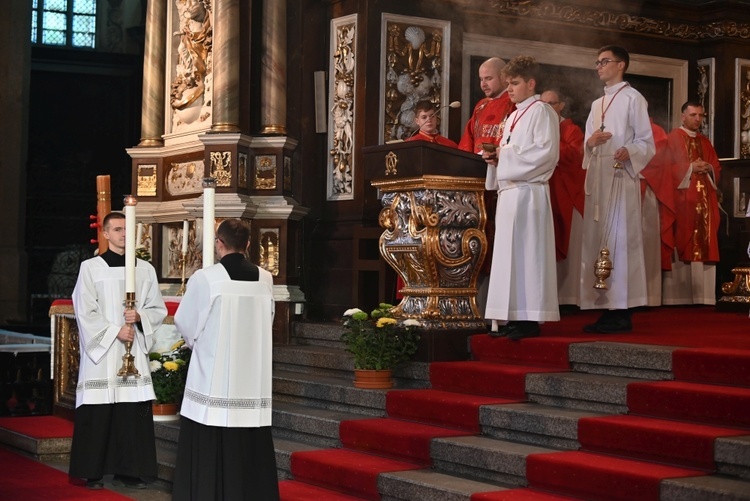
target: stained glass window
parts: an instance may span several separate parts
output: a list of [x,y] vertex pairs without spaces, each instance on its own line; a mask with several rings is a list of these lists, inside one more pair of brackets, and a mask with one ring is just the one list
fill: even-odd
[[96,0],[32,0],[32,43],[80,48],[95,48],[96,28]]

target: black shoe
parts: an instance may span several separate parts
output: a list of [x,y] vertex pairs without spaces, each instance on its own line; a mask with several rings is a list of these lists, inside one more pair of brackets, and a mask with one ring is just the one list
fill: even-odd
[[496,331],[489,330],[488,335],[491,337],[495,338],[504,337],[507,335],[505,331],[507,325],[505,326],[499,326],[498,330]]
[[103,489],[104,485],[103,482],[102,477],[98,477],[100,478],[88,479],[87,479],[86,483],[86,487],[89,489],[94,490],[98,490]]
[[614,310],[610,312],[605,312],[595,323],[584,326],[583,330],[587,333],[602,333],[606,334],[627,333],[632,331],[632,324],[628,310]]
[[121,486],[136,489],[147,489],[147,484],[143,480],[137,477],[133,477],[121,475],[115,475],[113,479],[113,485],[117,486]]
[[517,340],[525,338],[538,337],[540,334],[540,330],[539,323],[534,321],[517,321],[507,326],[506,336],[512,340]]

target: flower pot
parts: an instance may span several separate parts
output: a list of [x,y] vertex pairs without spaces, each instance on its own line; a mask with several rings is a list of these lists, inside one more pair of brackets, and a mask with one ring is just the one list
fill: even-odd
[[355,370],[354,386],[359,388],[376,389],[388,389],[393,387],[392,370],[388,369],[389,370]]
[[154,421],[170,421],[179,419],[179,405],[175,403],[163,404],[153,403],[152,406],[153,413],[153,417]]

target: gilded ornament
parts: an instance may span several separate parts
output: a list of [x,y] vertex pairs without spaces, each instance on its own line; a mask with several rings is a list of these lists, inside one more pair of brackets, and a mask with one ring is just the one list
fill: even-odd
[[610,257],[610,251],[606,248],[601,248],[599,256],[595,262],[594,271],[596,278],[594,286],[595,289],[601,289],[606,290],[609,288],[604,281],[609,278],[613,267]]

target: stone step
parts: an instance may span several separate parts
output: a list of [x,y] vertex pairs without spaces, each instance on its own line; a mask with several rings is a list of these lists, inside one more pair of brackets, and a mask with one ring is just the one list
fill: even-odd
[[157,448],[161,448],[166,451],[176,451],[179,437],[179,419],[172,421],[166,421],[154,422],[154,431],[157,447]]
[[628,412],[626,396],[628,384],[644,380],[615,376],[570,372],[548,373],[529,374],[526,378],[526,389],[530,401],[546,405],[612,414],[623,414]]
[[750,481],[734,478],[730,478],[720,475],[707,475],[703,476],[662,480],[660,487],[660,501],[704,501],[709,500],[732,501],[750,501]]
[[507,488],[479,480],[469,479],[430,469],[422,469],[397,472],[381,473],[378,479],[378,489],[381,495],[381,501],[470,501],[473,493],[501,491]]
[[291,456],[293,452],[302,451],[308,451],[321,449],[321,447],[317,447],[306,443],[274,437],[274,444],[278,477],[280,481],[293,478],[291,471]]
[[341,422],[346,420],[369,419],[371,416],[311,407],[288,402],[277,402],[273,403],[273,428],[274,438],[285,439],[325,448],[341,447],[339,436],[339,426]]
[[374,390],[355,388],[351,380],[329,376],[324,376],[286,371],[274,370],[273,381],[273,394],[274,402],[288,402],[318,408],[380,417],[385,414],[385,406],[386,390]]
[[[65,461],[69,460],[72,441],[71,437],[63,438],[36,438],[4,428],[0,428],[0,444],[4,445],[11,449],[15,449],[39,461]],[[15,419],[24,419],[22,418],[12,418]]]
[[339,339],[344,332],[344,328],[340,323],[326,322],[294,322],[291,337],[293,342],[303,345],[313,345],[343,348],[343,344]]
[[733,477],[739,477],[750,482],[750,434],[741,436],[716,438],[714,449],[714,458],[717,464],[718,473]]
[[519,443],[480,436],[435,438],[431,445],[431,457],[435,468],[448,473],[511,486],[526,486],[526,457],[530,454],[556,452],[557,449]]
[[479,416],[482,433],[493,438],[557,449],[575,450],[581,448],[578,439],[578,419],[585,417],[596,417],[608,415],[604,413],[530,403],[524,403],[482,406]]
[[569,348],[569,358],[572,370],[578,372],[652,380],[673,380],[672,369],[672,353],[676,347],[608,342],[589,342],[587,343],[572,343]]

